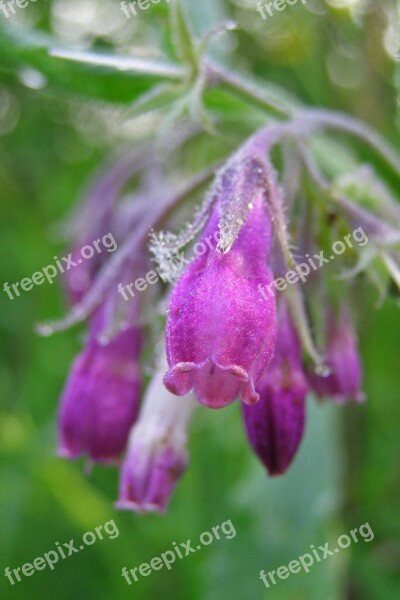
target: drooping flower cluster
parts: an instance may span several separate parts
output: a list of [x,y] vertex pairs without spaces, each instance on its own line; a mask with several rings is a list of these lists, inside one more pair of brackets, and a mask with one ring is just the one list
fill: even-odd
[[[353,244],[340,266],[355,285],[357,275],[379,259],[389,275],[399,280],[398,254],[393,249],[400,237],[394,215],[400,224],[400,209],[386,197],[386,211],[368,212],[340,192],[335,194],[325,213],[305,210],[303,193],[298,203],[299,170],[324,194],[329,186],[303,142],[305,135],[324,125],[322,116],[313,121],[309,115],[300,120],[268,126],[249,139],[221,168],[201,210],[181,234],[153,231],[170,218],[174,208],[206,181],[207,173],[201,174],[179,191],[171,190],[163,179],[141,189],[135,195],[136,202],[123,205],[116,201],[131,172],[125,159],[122,168],[115,164],[97,184],[102,218],[97,218],[92,195],[88,204],[93,212],[73,246],[113,228],[119,247],[116,253],[91,265],[78,265],[75,275],[66,282],[75,306],[63,322],[42,328],[47,333],[89,318],[89,330],[85,347],[74,362],[60,403],[59,454],[72,459],[84,454],[97,463],[122,463],[118,507],[140,511],[165,511],[173,491],[188,465],[187,439],[189,423],[197,401],[208,408],[220,409],[237,400],[242,401],[244,428],[251,447],[271,476],[283,474],[295,458],[305,430],[307,394],[312,391],[317,397],[340,403],[362,400],[360,361],[350,303],[345,297],[349,284],[344,285],[340,298],[330,290],[331,267],[320,268],[308,282],[298,264],[318,248],[317,243],[330,243],[344,228],[357,227],[364,232],[369,246]],[[158,314],[162,296],[168,299],[165,333],[166,358],[160,346],[150,360],[153,375],[141,401],[142,379],[141,355],[150,356],[163,314]],[[288,136],[298,142],[294,176],[292,156],[281,186],[269,155],[273,145],[284,142]],[[175,285],[165,286],[166,262],[191,243],[192,259],[179,261],[186,266]],[[159,269],[149,269],[146,245],[148,234]],[[287,275],[287,289],[280,291],[278,281]],[[160,196],[158,206],[155,201],[154,188]],[[141,169],[147,169],[142,156]]]

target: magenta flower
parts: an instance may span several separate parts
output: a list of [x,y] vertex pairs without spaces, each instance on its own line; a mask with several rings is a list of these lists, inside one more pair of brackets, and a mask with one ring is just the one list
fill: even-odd
[[274,358],[258,384],[256,389],[260,396],[259,402],[254,406],[243,405],[245,426],[250,444],[261,461],[266,467],[270,475],[278,475],[284,473],[292,461],[297,451],[303,435],[305,420],[305,404],[308,387],[306,378],[303,372],[301,360],[301,348],[297,334],[285,303],[281,301],[280,305],[277,344]]
[[207,250],[190,264],[177,284],[170,299],[166,330],[166,343],[168,363],[170,368],[164,379],[165,386],[174,394],[185,395],[193,388],[200,403],[213,408],[224,407],[240,396],[245,403],[252,404],[258,400],[255,384],[272,358],[276,335],[276,309],[273,294],[266,302],[260,294],[259,287],[269,285],[272,280],[272,273],[268,266],[271,238],[271,223],[265,201],[265,191],[260,185],[259,164],[255,161],[246,172],[246,187],[251,200],[247,217],[229,252],[222,253],[216,246],[220,236],[218,229],[221,205],[225,194],[234,194],[230,187],[221,185],[220,194],[200,244]]
[[121,332],[108,344],[102,345],[96,339],[102,317],[101,307],[92,320],[92,325],[89,339],[85,348],[78,356],[74,362],[62,396],[59,419],[59,455],[68,458],[76,458],[82,454],[87,454],[93,461],[101,463],[115,463],[125,448],[131,426],[136,420],[139,406],[141,385],[138,361],[141,347],[141,333],[139,329],[132,326]]
[[358,351],[357,338],[347,307],[342,307],[340,313],[336,318],[331,311],[327,317],[327,353],[326,357],[327,375],[309,374],[310,385],[318,397],[327,397],[333,401],[342,404],[352,400],[359,402],[364,401],[364,394],[360,391],[362,375],[361,363]]
[[[350,280],[363,271],[374,277],[377,263],[398,284],[400,279],[399,227],[400,213],[388,190],[375,184],[370,205],[377,214],[345,197],[346,189],[353,185],[351,176],[342,178],[333,202],[318,203],[319,195],[332,189],[313,157],[311,136],[328,126],[358,135],[364,128],[350,119],[330,118],[328,111],[302,111],[286,120],[272,121],[249,138],[218,173],[213,187],[191,222],[179,227],[179,213],[190,208],[185,202],[210,178],[209,166],[183,181],[169,175],[169,168],[153,144],[138,149],[134,157],[120,159],[95,179],[89,194],[68,228],[72,243],[64,279],[73,308],[65,318],[37,326],[45,336],[89,319],[89,335],[85,348],[75,360],[62,397],[59,420],[59,454],[72,459],[84,454],[97,463],[116,463],[124,452],[117,507],[142,512],[164,512],[189,462],[187,446],[189,421],[196,403],[190,392],[206,407],[221,408],[241,399],[244,423],[250,445],[271,476],[283,474],[292,462],[304,434],[307,392],[311,389],[340,403],[352,398],[360,402],[361,369],[356,337],[346,308],[326,321],[314,319],[316,307],[329,305],[339,293],[324,265],[333,259],[324,253],[336,233],[348,233],[331,245],[339,268],[340,260]],[[143,350],[148,373],[159,337],[165,299],[169,299],[165,333],[167,358],[150,382],[140,411],[140,356],[145,329],[147,342]],[[382,150],[394,167],[393,153],[371,132],[366,129],[361,137]],[[222,71],[213,75],[214,65],[207,63],[203,79],[229,81]],[[273,147],[284,144],[276,157],[283,170],[279,175],[271,158]],[[184,154],[192,134],[190,129],[175,148]],[[316,372],[307,377],[302,362],[302,352]],[[189,261],[182,251],[193,243],[193,258]],[[274,289],[287,296],[280,296],[278,318]],[[320,339],[326,339],[324,354],[317,346]],[[158,267],[150,268],[149,249]],[[304,199],[303,181],[307,181],[307,203]],[[159,229],[172,222],[174,231]],[[356,195],[361,198],[366,178]],[[354,229],[346,232],[345,221]],[[280,275],[275,281],[271,270]],[[133,174],[132,185],[126,185]]]
[[185,471],[188,465],[187,438],[187,429],[194,406],[194,402],[191,398],[179,399],[169,393],[162,384],[162,376],[161,371],[152,381],[147,392],[138,422],[133,428],[130,439],[128,451],[121,471],[119,499],[117,503],[117,508],[134,510],[138,512],[164,512],[177,483]]

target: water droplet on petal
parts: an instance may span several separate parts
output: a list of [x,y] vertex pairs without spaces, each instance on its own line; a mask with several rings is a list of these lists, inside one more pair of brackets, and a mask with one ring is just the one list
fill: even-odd
[[317,365],[315,369],[315,374],[316,374],[322,377],[326,378],[331,375],[332,371],[330,367],[322,364],[323,365]]
[[109,342],[110,340],[110,336],[106,334],[103,334],[97,337],[97,339],[98,343],[102,346],[106,346]]
[[41,324],[36,325],[35,329],[38,334],[42,336],[47,337],[51,336],[54,332],[54,331],[53,327],[49,324],[43,323],[39,323]]

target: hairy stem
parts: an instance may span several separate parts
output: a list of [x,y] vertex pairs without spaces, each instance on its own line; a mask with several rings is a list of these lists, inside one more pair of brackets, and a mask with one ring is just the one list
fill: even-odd
[[35,329],[40,335],[48,336],[58,331],[62,331],[86,319],[101,302],[109,286],[116,282],[120,275],[121,270],[140,247],[146,243],[149,233],[152,228],[160,227],[169,217],[172,211],[176,209],[188,196],[194,193],[206,183],[212,176],[217,166],[213,165],[197,174],[177,192],[167,197],[161,205],[156,208],[126,240],[119,250],[106,264],[100,272],[92,286],[82,301],[73,308],[65,318],[57,321],[36,325]]
[[250,83],[241,76],[232,72],[212,61],[207,61],[207,66],[210,82],[215,81],[224,83],[227,87],[245,97],[260,107],[275,112],[281,117],[290,117],[310,123],[315,127],[323,129],[336,129],[357,137],[365,142],[391,166],[396,173],[400,175],[400,156],[383,138],[366,124],[356,119],[337,112],[323,109],[307,109],[294,102],[279,102],[252,83]]

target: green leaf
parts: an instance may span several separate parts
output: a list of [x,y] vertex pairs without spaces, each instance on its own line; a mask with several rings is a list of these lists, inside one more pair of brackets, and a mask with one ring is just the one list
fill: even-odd
[[60,48],[58,42],[49,35],[36,32],[22,32],[0,24],[0,53],[2,57],[1,69],[17,75],[20,70],[27,67],[40,71],[47,79],[49,88],[65,93],[82,95],[111,102],[125,103],[135,101],[161,83],[167,81],[183,81],[187,72],[180,66],[170,62],[131,57],[124,57],[93,52],[81,52]]
[[157,76],[162,78],[179,80],[185,76],[186,72],[181,66],[169,63],[140,58],[105,54],[88,51],[80,51],[60,49],[50,49],[49,54],[55,57],[86,64],[114,69],[131,73],[137,75]]
[[170,7],[171,25],[173,43],[178,57],[193,68],[195,70],[197,70],[198,64],[198,59],[193,34],[190,28],[188,20],[180,0],[173,0]]
[[151,89],[148,93],[147,93],[139,97],[127,111],[127,116],[133,118],[170,105],[187,93],[187,86],[183,85],[179,85],[162,83]]

